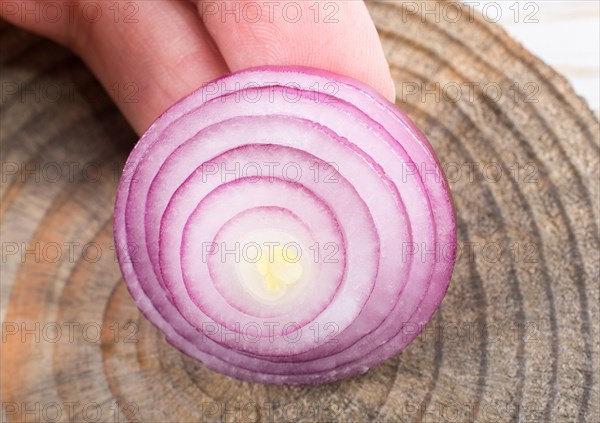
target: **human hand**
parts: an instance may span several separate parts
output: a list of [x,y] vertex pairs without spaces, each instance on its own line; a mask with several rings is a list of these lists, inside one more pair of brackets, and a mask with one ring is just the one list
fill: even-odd
[[169,106],[198,87],[229,72],[262,65],[300,65],[320,68],[353,77],[372,86],[393,102],[395,96],[392,78],[374,25],[363,1],[343,0],[334,1],[284,0],[277,1],[195,0],[94,1],[84,0],[46,3],[42,0],[0,1],[1,16],[12,23],[51,39],[70,48],[84,60],[108,91],[135,90],[135,102],[127,95],[114,95],[114,100],[139,135]]

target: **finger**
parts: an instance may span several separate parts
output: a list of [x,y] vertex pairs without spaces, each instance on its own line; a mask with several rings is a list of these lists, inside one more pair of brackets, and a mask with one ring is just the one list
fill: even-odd
[[[200,86],[228,72],[227,67],[201,22],[194,5],[187,1],[158,1],[98,2],[94,1],[66,2],[50,2],[63,8],[63,14],[68,13],[71,17],[55,23],[50,23],[48,17],[39,11],[37,22],[32,12],[24,20],[20,14],[11,14],[6,18],[12,22],[68,45],[80,55],[113,98],[138,134],[143,132],[156,118],[174,102]],[[28,0],[17,4],[30,10],[37,6],[42,12],[44,1]]]
[[248,2],[236,0],[199,0],[197,4],[198,10],[208,31],[215,41],[229,68],[234,71],[253,66],[270,65],[299,65],[320,68],[353,77],[371,85],[391,101],[395,101],[395,91],[389,68],[375,27],[363,1],[306,1]]

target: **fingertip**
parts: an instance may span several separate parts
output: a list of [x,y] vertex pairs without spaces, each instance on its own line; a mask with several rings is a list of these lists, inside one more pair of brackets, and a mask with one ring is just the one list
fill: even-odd
[[[294,66],[304,66],[317,68],[354,78],[370,86],[391,102],[395,102],[395,88],[388,63],[383,50],[378,33],[365,4],[361,1],[296,2],[282,3],[268,10],[261,10],[259,4],[252,3],[254,8],[260,8],[251,17],[244,13],[244,5],[232,0],[221,2],[198,2],[198,10],[206,27],[219,48],[229,68],[233,71],[265,65]],[[294,16],[285,15],[286,6],[292,5],[298,10]]]
[[390,74],[389,83],[389,91],[384,94],[384,95],[390,102],[394,103],[396,102],[397,94],[395,82],[391,76]]

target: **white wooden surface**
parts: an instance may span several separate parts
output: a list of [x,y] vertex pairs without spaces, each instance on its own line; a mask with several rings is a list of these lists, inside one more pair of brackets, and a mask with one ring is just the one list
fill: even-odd
[[[554,68],[569,80],[577,93],[585,98],[590,106],[597,114],[600,110],[600,0],[551,1],[505,0],[496,1],[482,0],[472,2],[465,0],[466,4],[471,4],[480,10],[488,20],[497,21],[515,38],[527,48]],[[502,10],[499,17],[497,10]]]

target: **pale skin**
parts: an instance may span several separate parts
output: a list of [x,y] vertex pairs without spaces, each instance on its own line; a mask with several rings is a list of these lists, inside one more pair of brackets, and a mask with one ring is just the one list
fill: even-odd
[[389,68],[374,25],[362,0],[317,1],[313,0],[236,1],[232,0],[140,0],[136,1],[90,0],[57,1],[48,6],[41,0],[0,0],[0,15],[6,20],[25,29],[49,38],[71,49],[82,58],[109,92],[135,86],[135,102],[128,102],[116,95],[115,101],[137,133],[142,134],[159,115],[177,100],[204,84],[227,73],[255,66],[272,65],[299,65],[320,68],[349,76],[369,84],[391,101],[395,100],[395,91]]

